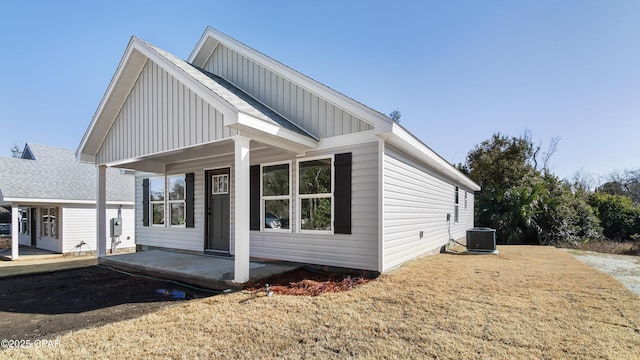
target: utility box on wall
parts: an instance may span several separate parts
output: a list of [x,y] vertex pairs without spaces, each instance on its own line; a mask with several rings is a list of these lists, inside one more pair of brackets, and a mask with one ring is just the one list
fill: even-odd
[[122,235],[122,218],[112,218],[110,221],[110,237],[113,238],[117,237]]

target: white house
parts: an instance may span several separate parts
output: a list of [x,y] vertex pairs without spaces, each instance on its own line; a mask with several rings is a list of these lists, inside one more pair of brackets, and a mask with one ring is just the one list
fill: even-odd
[[[136,170],[136,242],[138,249],[163,248],[234,256],[236,283],[248,281],[250,257],[270,259],[385,272],[413,258],[437,251],[452,238],[464,241],[465,231],[473,226],[474,192],[480,188],[403,127],[382,114],[213,29],[207,28],[186,61],[133,36],[77,151],[77,159],[99,165],[99,199],[104,199],[105,170],[109,167]],[[99,253],[104,254],[106,239],[101,237]],[[98,212],[104,212],[104,201],[98,201]]]
[[[77,162],[73,150],[26,143],[21,158],[0,158],[0,205],[10,206],[12,211],[12,259],[17,259],[19,255],[18,244],[40,248],[59,253],[80,253],[95,252],[97,248],[96,223],[96,167],[91,164]],[[105,222],[115,218],[122,218],[123,232],[116,249],[135,248],[134,177],[130,175],[121,175],[120,169],[110,169],[107,174],[108,182]],[[105,235],[109,236],[109,229],[105,229]]]

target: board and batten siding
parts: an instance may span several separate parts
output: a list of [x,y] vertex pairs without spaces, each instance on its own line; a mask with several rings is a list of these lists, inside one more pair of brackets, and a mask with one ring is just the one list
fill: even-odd
[[205,101],[186,86],[152,61],[147,61],[130,93],[122,107],[96,156],[96,163],[107,163],[210,142],[236,135],[238,131],[223,126],[223,114]]
[[[377,141],[307,153],[309,157],[351,152],[353,156],[352,175],[352,234],[305,234],[295,231],[289,232],[250,231],[250,256],[260,258],[372,270],[377,271],[378,235],[377,208],[378,180]],[[200,252],[204,250],[205,226],[205,170],[226,167],[230,167],[231,195],[231,234],[230,253],[234,255],[234,197],[235,181],[233,164],[233,156],[212,157],[167,166],[167,175],[194,172],[194,228],[155,226],[142,226],[142,211],[137,207],[136,216],[137,245],[169,248]],[[291,161],[292,199],[292,213],[290,224],[294,230],[297,226],[297,200],[295,196],[297,183],[296,155],[268,147],[250,152],[250,161],[252,165],[267,163]],[[136,204],[142,204],[142,177],[137,177],[136,182]]]
[[[419,164],[404,154],[387,146],[384,151],[383,174],[383,272],[396,267],[409,260],[431,252],[447,244],[449,237],[449,225],[446,219],[447,214],[451,214],[450,231],[453,239],[460,239],[466,236],[466,230],[473,227],[473,193],[469,192],[467,199],[467,208],[464,207],[464,188],[460,187],[459,222],[454,224],[455,196],[455,184],[438,177],[435,172]],[[420,237],[421,230],[424,235]]]
[[352,114],[303,88],[231,49],[223,45],[219,44],[204,66],[204,69],[227,80],[276,112],[298,125],[318,138],[324,138],[371,130],[373,126]]
[[[95,205],[87,206],[66,205],[62,209],[62,221],[60,230],[62,235],[62,252],[67,253],[80,251],[97,251],[96,222],[96,212]],[[135,247],[135,235],[134,208],[131,206],[123,206],[121,210],[121,216],[123,220],[123,232],[119,239],[121,242],[116,249],[131,248]],[[110,219],[118,216],[118,206],[109,205],[106,212],[106,218],[107,228],[106,228],[107,248],[108,252],[111,248],[110,227]],[[85,242],[88,245],[79,246],[81,242]]]

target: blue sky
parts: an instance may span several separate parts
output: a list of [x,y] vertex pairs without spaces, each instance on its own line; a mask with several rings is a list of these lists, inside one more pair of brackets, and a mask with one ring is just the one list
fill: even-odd
[[401,124],[452,163],[463,162],[472,148],[496,132],[517,136],[529,130],[535,140],[547,145],[552,137],[560,137],[558,149],[551,161],[552,169],[559,177],[570,178],[578,171],[598,175],[640,166],[640,0],[471,1],[197,1],[36,1],[4,0],[0,6],[0,156],[10,156],[10,147],[29,142],[76,149],[109,83],[131,36],[135,35],[186,60],[207,25],[213,27],[332,88],[385,114],[399,108],[402,114]]

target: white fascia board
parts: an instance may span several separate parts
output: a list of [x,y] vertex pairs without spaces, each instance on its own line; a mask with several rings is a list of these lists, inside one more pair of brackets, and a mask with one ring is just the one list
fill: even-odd
[[[224,118],[236,116],[238,110],[201,83],[190,76],[177,66],[136,37],[132,37],[122,59],[84,136],[76,153],[76,158],[81,161],[95,163],[95,154],[106,137],[116,116],[134,85],[147,60],[153,61],[183,84],[187,85],[193,91],[223,114]],[[109,117],[105,119],[105,108],[110,101],[118,101]],[[125,86],[119,99],[112,99],[114,92]],[[90,140],[95,141],[90,151],[85,151]],[[100,122],[108,121],[107,125],[97,126]],[[134,66],[133,71],[128,71],[130,66]],[[95,131],[101,131],[103,134],[94,134]]]
[[205,31],[196,45],[189,57],[187,61],[192,64],[201,68],[202,68],[213,52],[219,43],[218,41],[208,35],[207,30]]
[[[80,200],[58,199],[49,199],[27,198],[5,198],[5,202],[10,202],[17,205],[42,204],[50,204],[65,205],[67,204],[76,205],[80,204],[85,205],[89,205],[96,204],[96,200]],[[106,201],[107,205],[126,205],[131,206],[135,205],[135,202],[127,201]]]
[[395,123],[390,134],[378,134],[390,143],[411,154],[430,166],[450,179],[455,180],[458,185],[463,186],[472,191],[480,191],[481,187],[455,168],[455,167],[401,126]]
[[374,130],[369,130],[367,131],[359,132],[355,133],[323,138],[319,141],[316,150],[328,149],[349,146],[357,144],[366,143],[380,140],[376,136]]
[[[280,138],[288,142],[292,142],[307,150],[311,150],[317,148],[317,141],[313,139],[283,127],[276,124],[273,124],[244,113],[239,113],[235,119],[229,119],[229,122],[225,117],[224,125],[241,131],[246,128],[262,133]],[[257,137],[256,140],[260,140]]]
[[[268,69],[274,70],[274,71],[290,81],[324,98],[330,102],[344,109],[376,127],[390,124],[392,120],[380,113],[336,91],[291,68],[279,62],[211,27],[207,27],[202,38],[210,37]],[[202,46],[204,43],[201,39],[191,56],[190,60],[196,57],[198,52],[202,50]]]
[[[85,132],[76,153],[76,158],[82,161],[95,163],[95,153],[106,136],[106,132],[98,141],[91,138],[98,135],[95,134],[97,124],[101,118],[107,104],[111,98],[115,88],[119,82],[125,69],[132,67],[131,62],[135,48],[134,46],[136,38],[132,37],[129,42],[124,54],[107,88],[91,121],[89,126]],[[136,72],[138,76],[144,65],[146,59],[141,64],[137,61],[136,65],[140,68]],[[100,144],[93,144],[90,151],[85,151],[91,140]],[[135,81],[129,85],[132,87]],[[124,103],[124,98],[122,102]]]

